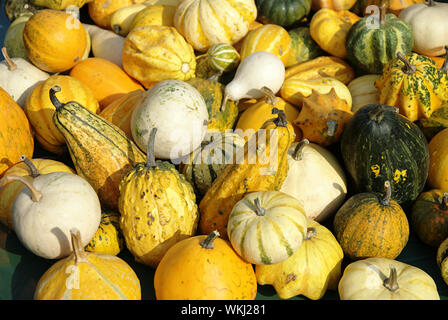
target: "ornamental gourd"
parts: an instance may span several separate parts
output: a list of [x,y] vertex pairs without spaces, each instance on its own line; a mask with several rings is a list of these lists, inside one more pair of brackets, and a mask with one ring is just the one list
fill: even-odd
[[373,74],[366,74],[358,77],[349,82],[347,86],[351,94],[352,98],[352,112],[356,112],[361,108],[369,104],[379,104],[379,98],[380,94],[379,90],[375,87],[375,82],[379,77],[381,75]]
[[99,226],[95,234],[88,244],[84,248],[87,252],[92,252],[113,255],[117,255],[123,250],[125,246],[125,242],[119,223],[120,216],[117,212],[108,210],[106,211],[103,210],[101,214],[101,218]]
[[147,7],[137,13],[138,14],[134,17],[130,26],[130,31],[140,26],[147,25],[152,25],[167,26],[174,27],[174,15],[176,10],[176,6],[164,5],[148,5]]
[[[26,53],[30,61],[41,70],[51,73],[56,73],[66,71],[70,69],[80,61],[84,55],[87,45],[87,33],[80,21],[76,18],[66,12],[48,9],[44,9],[37,12],[27,21],[23,32],[23,36]],[[74,26],[66,21],[74,21]]]
[[130,170],[120,183],[119,188],[120,194],[118,206],[120,214],[120,227],[123,233],[127,247],[133,255],[136,261],[155,268],[170,247],[178,242],[195,234],[199,218],[195,195],[191,184],[185,180],[184,176],[179,173],[170,162],[155,161],[154,144],[155,137],[158,130],[153,128],[148,141],[147,158],[146,163],[140,163]]
[[291,40],[291,53],[289,58],[286,64],[286,68],[297,64],[303,62],[316,58],[325,54],[324,52],[312,38],[308,27],[299,27],[288,30]]
[[440,273],[445,283],[448,284],[448,258],[447,260],[448,254],[448,238],[446,238],[439,246],[437,249],[436,258],[437,265],[440,270]]
[[214,231],[207,235],[199,235],[187,238],[177,243],[166,252],[155,272],[154,279],[154,287],[157,300],[254,300],[257,294],[257,282],[252,265],[241,258],[233,249],[229,242],[220,238],[219,232]]
[[204,52],[211,46],[218,43],[229,43],[233,45],[245,36],[248,32],[250,23],[256,19],[257,15],[257,9],[254,0],[238,0],[234,1],[224,0],[181,0],[177,6],[174,18],[174,26],[197,51]]
[[[362,72],[373,74],[381,74],[384,68],[388,62],[396,58],[398,51],[405,55],[410,54],[414,44],[412,27],[408,23],[392,14],[386,14],[385,6],[380,7],[380,15],[379,20],[372,20],[372,16],[367,16],[362,18],[353,25],[348,32],[344,43],[346,48],[347,55],[347,59],[353,67]],[[376,24],[372,27],[372,21]]]
[[229,216],[228,220],[227,233],[233,248],[247,262],[258,265],[262,264],[277,264],[287,259],[295,253],[300,247],[306,235],[307,225],[307,220],[304,209],[301,204],[296,198],[278,191],[263,191],[249,193],[242,199],[235,204]]
[[88,4],[88,10],[89,16],[97,26],[106,29],[110,29],[110,23],[112,14],[119,9],[125,7],[135,4],[141,3],[146,0],[116,0],[112,1],[108,0],[94,0]]
[[119,193],[118,186],[121,180],[134,165],[145,160],[145,154],[128,138],[122,130],[98,115],[91,112],[76,101],[72,101],[64,104],[56,96],[56,92],[61,91],[60,87],[56,86],[50,89],[50,99],[56,110],[52,120],[55,126],[59,129],[65,140],[77,174],[86,179],[97,193],[103,206],[112,209],[117,209]]
[[429,143],[429,156],[430,160],[428,178],[427,182],[430,187],[434,189],[448,190],[448,168],[447,164],[448,154],[447,150],[448,146],[448,129],[444,129],[434,136]]
[[257,19],[261,21],[264,25],[270,23],[278,25],[285,28],[289,28],[298,23],[310,13],[311,7],[311,0],[256,0],[255,2],[257,9]]
[[17,18],[13,20],[7,29],[4,38],[3,46],[7,49],[9,56],[13,58],[21,58],[29,61],[26,54],[25,47],[23,41],[23,31],[26,23],[33,14],[29,12],[23,14]]
[[72,251],[71,255],[54,263],[40,278],[35,290],[34,295],[34,300],[141,300],[141,291],[140,282],[137,276],[131,267],[122,259],[113,255],[88,252],[83,250],[83,240],[79,230],[71,229],[71,241]]
[[12,218],[14,230],[21,243],[30,251],[37,256],[48,259],[57,259],[65,257],[71,253],[70,238],[70,232],[71,228],[77,228],[83,236],[83,247],[87,244],[94,235],[100,223],[101,208],[99,199],[95,191],[86,180],[75,174],[64,172],[53,172],[41,175],[31,180],[18,176],[8,176],[2,179],[2,183],[11,180],[17,180],[25,185],[15,198],[12,210]]
[[83,7],[86,3],[94,1],[92,0],[32,0],[33,5],[44,7],[55,10],[63,10],[70,6],[76,6],[79,8]]
[[133,29],[127,36],[122,50],[123,62],[123,68],[129,75],[140,82],[147,89],[156,83],[165,80],[187,80],[195,76],[196,61],[193,48],[181,35],[174,27],[158,26],[143,26]]
[[328,150],[314,143],[310,143],[306,138],[301,141],[293,143],[288,151],[288,158],[289,170],[280,190],[281,191],[292,196],[301,201],[303,207],[308,218],[320,222],[325,221],[337,211],[344,201],[347,191],[347,185],[345,173],[342,167],[335,156]]
[[[379,100],[380,104],[387,104],[399,108],[400,113],[407,117],[411,121],[415,121],[424,118],[429,118],[434,111],[441,107],[444,102],[448,101],[448,75],[443,70],[439,70],[432,59],[425,56],[414,53],[406,56],[400,53],[398,53],[396,58],[390,61],[385,67],[381,76],[376,80],[375,85],[380,90],[380,96]],[[410,89],[412,88],[418,88],[418,90]]]
[[404,9],[417,3],[424,3],[426,0],[358,0],[350,10],[360,16],[368,15],[374,13],[378,13],[378,9],[374,7],[368,7],[370,6],[374,6],[379,7],[385,4],[387,13],[392,13],[399,17],[401,11]]
[[409,236],[409,225],[407,217],[405,213],[399,204],[390,197],[392,192],[390,182],[386,181],[384,185],[384,193],[360,193],[356,194],[347,200],[337,212],[333,221],[335,236],[343,249],[344,255],[353,260],[369,258],[370,257],[380,257],[394,259],[399,255],[408,242]]
[[200,202],[199,207],[201,215],[199,229],[201,233],[206,234],[217,229],[224,238],[227,234],[227,224],[229,215],[234,205],[248,193],[259,191],[279,190],[288,172],[287,152],[295,137],[293,127],[288,123],[282,110],[274,109],[273,113],[278,114],[277,118],[268,120],[244,146],[244,152],[240,152],[237,157],[235,163],[229,164],[210,187]]
[[419,127],[429,142],[436,134],[448,127],[448,105],[445,104],[433,112],[429,118],[423,118],[415,122]]
[[296,296],[301,295],[313,300],[317,300],[322,298],[327,290],[336,290],[341,274],[341,267],[343,256],[343,251],[333,234],[325,227],[312,219],[308,219],[307,226],[306,235],[300,247],[292,256],[280,263],[271,265],[256,265],[255,270],[258,284],[263,285],[272,285],[275,289],[278,296],[283,299],[288,299]]
[[383,258],[370,258],[353,262],[346,267],[338,286],[339,296],[341,300],[440,300],[436,284],[433,278],[421,269],[399,261]]
[[[239,52],[232,45],[225,43],[219,43],[213,45],[208,49],[206,53],[202,55],[196,56],[197,64],[197,68],[201,68],[209,72],[213,74],[204,78],[212,78],[216,81],[224,72],[228,72],[234,70],[240,62],[241,58]],[[204,66],[199,66],[201,62]]]
[[144,1],[146,2],[134,4],[127,6],[121,8],[113,12],[110,17],[110,29],[114,31],[115,33],[120,35],[124,37],[129,33],[133,19],[135,18],[138,13],[148,7],[150,1]]
[[347,171],[353,180],[353,185],[355,192],[383,192],[385,180],[390,181],[392,188],[392,199],[405,206],[413,202],[423,190],[427,179],[430,158],[428,144],[420,129],[413,123],[397,113],[397,108],[385,105],[367,105],[356,112],[346,125],[341,137],[341,154]]
[[317,11],[322,8],[330,8],[336,10],[336,11],[347,10],[351,9],[356,2],[356,0],[312,0],[312,9],[313,11]]

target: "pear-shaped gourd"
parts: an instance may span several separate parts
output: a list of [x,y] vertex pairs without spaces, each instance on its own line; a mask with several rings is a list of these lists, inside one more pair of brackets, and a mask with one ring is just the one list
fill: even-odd
[[49,78],[49,74],[39,69],[23,58],[10,58],[5,47],[2,47],[2,53],[5,59],[0,64],[0,86],[15,100],[17,104],[23,108],[27,97],[35,86],[41,81],[43,81]]
[[56,259],[68,256],[72,250],[70,243],[70,229],[77,228],[81,233],[83,241],[83,246],[87,245],[98,229],[101,215],[101,206],[97,195],[88,182],[79,176],[68,172],[53,172],[40,175],[31,181],[20,176],[7,176],[1,180],[0,186],[10,180],[17,180],[22,182],[25,186],[15,198],[12,213],[12,218],[14,229],[20,241],[28,250],[41,257],[49,259]]

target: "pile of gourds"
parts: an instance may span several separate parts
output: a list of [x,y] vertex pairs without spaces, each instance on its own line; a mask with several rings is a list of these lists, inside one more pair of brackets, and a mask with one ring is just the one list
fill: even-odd
[[232,0],[25,0],[5,2],[5,10],[12,22],[4,40],[0,72],[0,219],[32,254],[55,261],[38,282],[34,299],[141,299],[141,286],[135,271],[117,254],[129,249],[136,261],[153,269],[156,299],[255,299],[258,285],[272,285],[283,300],[299,295],[320,300],[328,290],[337,290],[341,299],[440,299],[434,280],[421,269],[395,260],[406,246],[412,231],[429,247],[438,247],[436,262],[443,278],[448,284],[448,64],[445,56],[448,44],[448,3],[392,0]]

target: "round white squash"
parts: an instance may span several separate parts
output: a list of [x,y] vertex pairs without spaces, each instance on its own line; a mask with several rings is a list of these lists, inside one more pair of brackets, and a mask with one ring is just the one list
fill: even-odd
[[301,202],[307,217],[320,222],[334,214],[343,202],[347,193],[346,177],[344,172],[334,155],[324,148],[305,139],[303,141],[293,143],[288,151],[287,159],[289,166],[289,170],[280,190],[281,191],[294,197]]
[[14,229],[19,239],[25,247],[38,256],[48,259],[57,259],[68,256],[72,250],[70,243],[71,236],[70,231],[74,227],[81,231],[83,246],[87,245],[95,234],[99,226],[101,217],[101,205],[96,193],[89,183],[78,175],[65,172],[54,172],[47,174],[42,174],[31,181],[22,179],[26,185],[19,193],[15,199],[12,211],[12,218]]
[[119,35],[109,30],[103,29],[95,25],[83,24],[84,27],[88,32],[90,36],[91,48],[92,52],[95,57],[102,58],[122,67],[122,51],[125,40],[125,37]]
[[209,117],[206,105],[204,99],[198,90],[191,85],[183,81],[177,80],[166,80],[158,83],[153,87],[147,91],[139,104],[134,110],[131,119],[131,132],[134,140],[141,150],[146,151],[150,133],[153,128],[158,128],[158,133],[155,142],[155,157],[161,159],[166,159],[175,160],[183,157],[189,154],[199,147],[204,138],[207,131]]
[[1,49],[5,60],[0,62],[0,86],[16,101],[18,105],[24,108],[26,99],[36,85],[41,81],[43,81],[49,78],[49,74],[39,69],[23,58],[9,58],[5,48]]

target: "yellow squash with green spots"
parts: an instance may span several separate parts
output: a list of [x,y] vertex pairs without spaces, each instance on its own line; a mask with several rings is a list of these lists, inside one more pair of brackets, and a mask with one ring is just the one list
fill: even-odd
[[119,226],[119,219],[120,217],[118,213],[111,211],[103,211],[101,214],[101,219],[99,227],[97,231],[94,236],[85,248],[86,251],[114,255],[116,255],[120,253],[124,246],[124,239],[121,230]]

